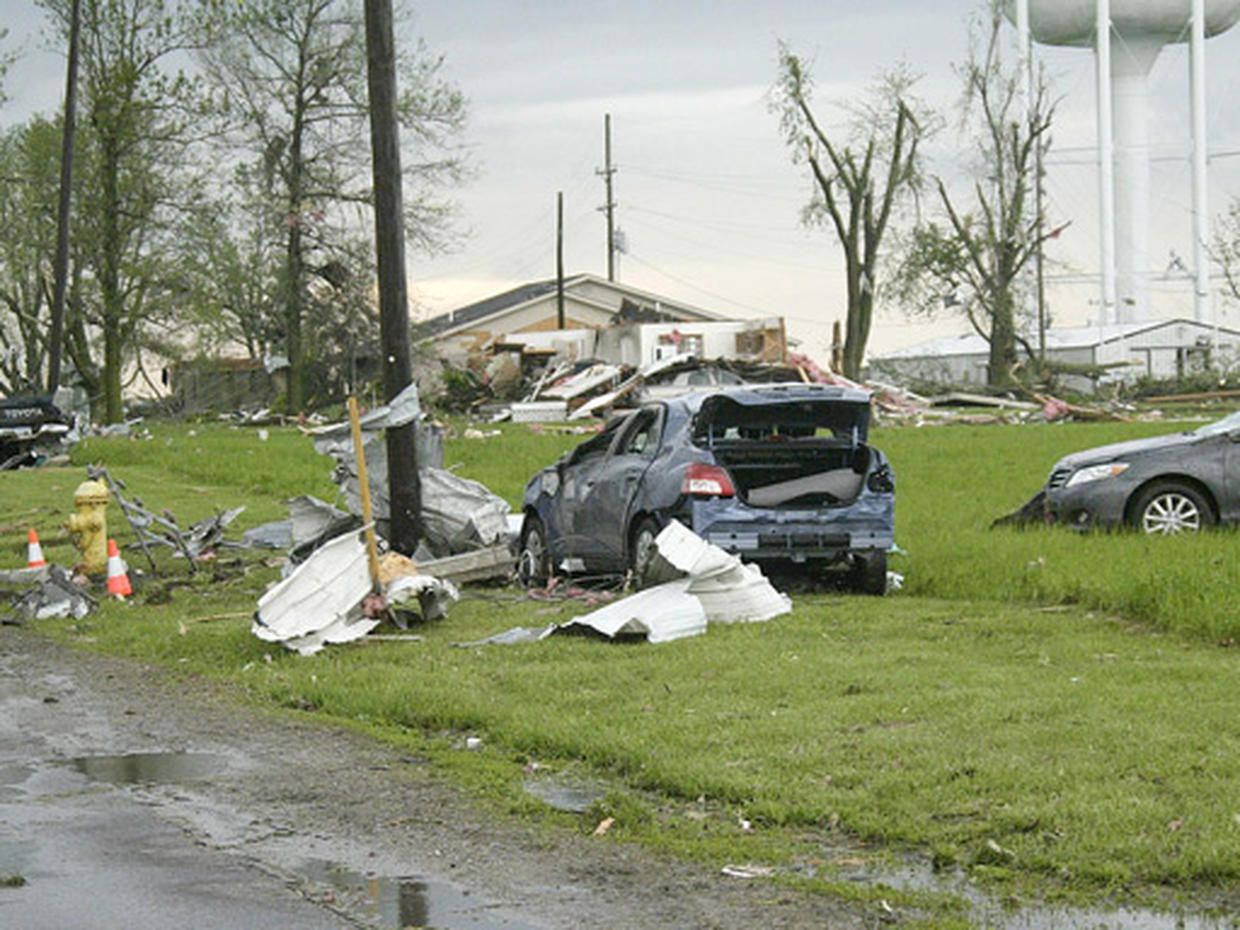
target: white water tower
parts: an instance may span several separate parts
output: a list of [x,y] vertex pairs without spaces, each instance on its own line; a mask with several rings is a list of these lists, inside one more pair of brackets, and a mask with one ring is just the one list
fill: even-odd
[[1102,323],[1138,321],[1149,318],[1149,254],[1150,200],[1148,76],[1161,48],[1168,43],[1191,42],[1195,291],[1195,316],[1208,323],[1208,283],[1204,68],[1204,39],[1231,28],[1240,18],[1240,0],[1004,0],[1025,42],[1028,35],[1047,45],[1094,47],[1097,58],[1102,287]]

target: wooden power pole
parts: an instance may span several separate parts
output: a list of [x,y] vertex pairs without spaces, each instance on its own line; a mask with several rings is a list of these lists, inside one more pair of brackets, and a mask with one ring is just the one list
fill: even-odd
[[607,277],[609,281],[615,281],[615,264],[616,248],[614,218],[615,204],[613,194],[613,177],[616,171],[612,164],[611,147],[611,131],[610,114],[605,114],[605,121],[604,125],[605,133],[605,167],[595,172],[604,177],[606,190],[606,202],[602,208],[606,215],[607,223]]
[[[374,191],[375,227],[385,399],[390,402],[412,382],[412,374],[405,266],[405,259],[392,6],[391,0],[365,0],[365,14]],[[421,535],[421,495],[417,464],[416,437],[417,421],[386,429],[390,511],[389,543],[394,550],[411,555]]]
[[53,294],[51,312],[51,331],[49,337],[49,358],[48,391],[54,395],[60,384],[64,318],[68,273],[69,233],[71,210],[72,167],[76,124],[76,90],[80,40],[80,0],[73,0],[71,5],[69,43],[63,128],[56,246],[53,269]]

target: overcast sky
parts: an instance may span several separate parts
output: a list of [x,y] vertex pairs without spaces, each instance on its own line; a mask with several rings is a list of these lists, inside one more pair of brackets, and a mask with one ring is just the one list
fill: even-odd
[[[617,220],[629,248],[619,261],[619,280],[707,308],[743,317],[783,315],[811,355],[827,357],[831,320],[843,318],[842,258],[829,232],[802,228],[799,217],[811,189],[801,169],[791,163],[766,100],[776,73],[778,40],[812,61],[819,113],[827,123],[839,121],[831,102],[854,97],[898,61],[923,75],[919,95],[942,110],[952,126],[929,150],[933,169],[958,178],[970,165],[969,145],[953,129],[959,85],[951,66],[966,55],[968,20],[979,0],[874,0],[856,4],[827,0],[558,0],[414,0],[417,29],[470,101],[467,139],[477,176],[456,195],[468,237],[460,252],[432,259],[410,255],[409,278],[418,316],[429,316],[555,272],[555,203],[558,190],[565,195],[565,270],[606,274],[603,166],[603,114],[611,113]],[[1056,324],[1085,323],[1097,316],[1097,235],[1093,57],[1084,50],[1039,49],[1061,101],[1046,185],[1052,219],[1072,224],[1050,252],[1050,305]],[[1165,48],[1152,74],[1154,315],[1192,315],[1191,290],[1182,279],[1161,276],[1173,250],[1191,264],[1187,46]],[[1240,188],[1240,28],[1207,42],[1211,207],[1217,216]],[[6,46],[30,49],[10,74],[0,128],[58,106],[63,93],[62,62],[37,50],[38,11],[28,0],[0,0],[0,20],[11,29]],[[870,347],[878,353],[964,327],[959,321],[926,324],[888,308],[877,320]],[[1233,308],[1220,321],[1240,324]]]

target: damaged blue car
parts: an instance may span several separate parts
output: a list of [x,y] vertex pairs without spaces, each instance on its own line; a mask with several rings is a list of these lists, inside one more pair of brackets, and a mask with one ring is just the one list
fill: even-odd
[[844,569],[853,588],[869,594],[884,594],[887,580],[886,556],[894,541],[894,474],[884,454],[868,444],[870,396],[862,391],[815,384],[750,385],[652,402],[610,422],[604,430],[531,478],[524,494],[518,575],[527,584],[540,584],[554,573],[633,572],[640,582],[651,561],[655,537],[674,518],[708,541],[749,561]]

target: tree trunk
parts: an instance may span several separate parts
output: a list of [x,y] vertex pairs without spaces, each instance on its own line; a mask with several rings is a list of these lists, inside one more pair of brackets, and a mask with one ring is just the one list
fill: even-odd
[[101,177],[103,224],[103,238],[100,246],[102,255],[100,282],[101,311],[104,342],[103,387],[103,422],[108,424],[121,422],[124,414],[121,394],[123,357],[122,340],[123,303],[120,282],[123,245],[119,219],[121,208],[119,188],[119,162],[118,143],[105,132],[102,139]]
[[843,375],[852,380],[860,380],[872,317],[872,296],[864,286],[864,273],[858,280],[859,293],[850,297],[846,326],[845,344],[843,350]]
[[992,322],[988,368],[988,385],[993,388],[1002,388],[1010,386],[1013,380],[1013,368],[1017,360],[1013,306],[1013,299],[1009,288],[1003,288],[996,296]]
[[288,384],[286,402],[286,412],[294,415],[302,411],[305,401],[305,364],[301,330],[302,318],[301,286],[302,268],[302,257],[300,217],[290,213],[286,262],[286,312],[285,317],[286,345],[289,361]]
[[305,103],[297,100],[289,147],[288,192],[286,275],[286,342],[289,361],[289,370],[286,409],[289,414],[297,414],[303,411],[306,400],[305,348],[302,340],[303,298],[302,290],[304,269],[302,237],[303,203],[302,122]]

